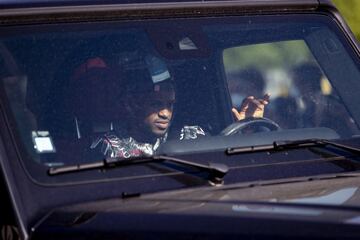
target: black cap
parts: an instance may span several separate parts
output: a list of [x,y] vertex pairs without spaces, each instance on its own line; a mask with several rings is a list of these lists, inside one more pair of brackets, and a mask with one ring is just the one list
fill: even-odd
[[131,69],[125,70],[126,86],[127,91],[131,93],[146,92],[155,92],[165,90],[170,90],[174,89],[174,83],[169,72],[165,63],[160,58],[150,55],[145,57],[144,64],[139,64],[138,66]]

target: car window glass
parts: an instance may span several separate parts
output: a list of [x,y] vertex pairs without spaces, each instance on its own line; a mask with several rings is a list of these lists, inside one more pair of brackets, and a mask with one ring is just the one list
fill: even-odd
[[[268,144],[276,140],[315,138],[349,138],[359,134],[360,111],[356,103],[360,74],[356,65],[353,51],[339,34],[336,25],[325,16],[299,15],[284,16],[260,16],[163,20],[127,21],[75,23],[5,28],[0,37],[0,66],[1,102],[14,143],[18,147],[24,166],[34,178],[42,181],[71,181],[63,176],[49,178],[47,168],[77,164],[88,163],[107,158],[128,159],[132,157],[148,157],[157,154],[173,155],[225,151],[228,147]],[[270,94],[269,102],[265,107],[265,125],[242,125],[235,118],[232,107],[240,111],[243,99],[250,95],[261,99],[266,92]],[[108,177],[125,177],[158,174],[155,169],[145,167],[135,168],[130,167],[126,170],[110,171]],[[96,173],[94,178],[103,178],[102,173]]]
[[277,122],[282,128],[287,129],[314,127],[328,127],[333,129],[343,136],[350,136],[355,133],[357,128],[353,118],[346,109],[344,104],[311,52],[304,40],[291,40],[242,46],[229,48],[224,50],[223,55],[224,67],[231,99],[233,105],[239,108],[243,100],[248,96],[253,95],[260,99],[266,92],[270,94],[271,103],[268,107],[265,116]]

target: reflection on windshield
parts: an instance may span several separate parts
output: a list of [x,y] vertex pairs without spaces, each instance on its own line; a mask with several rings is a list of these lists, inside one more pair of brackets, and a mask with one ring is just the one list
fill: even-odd
[[[316,47],[324,32],[329,32],[328,28],[319,23],[265,23],[260,20],[250,26],[246,23],[219,26],[215,23],[195,22],[188,28],[182,28],[185,22],[172,23],[168,27],[165,22],[162,29],[173,29],[172,33],[149,26],[145,27],[140,23],[113,28],[107,24],[102,30],[91,30],[92,24],[79,27],[79,31],[67,31],[65,26],[59,31],[36,33],[36,31],[2,39],[0,47],[2,71],[1,82],[5,90],[24,145],[35,161],[50,166],[89,162],[108,157],[123,159],[145,156],[153,156],[162,145],[170,140],[179,141],[190,141],[195,149],[197,140],[205,138],[247,135],[255,137],[259,134],[296,129],[300,130],[287,132],[295,139],[301,129],[316,128],[326,128],[344,138],[358,134],[357,121],[353,116],[354,110],[344,104],[343,98],[348,99],[351,93],[339,91],[342,80],[337,79],[337,75],[327,70],[330,66],[326,59]],[[201,152],[213,149],[211,145],[205,149],[203,144]],[[251,38],[244,30],[244,26],[252,33]]]

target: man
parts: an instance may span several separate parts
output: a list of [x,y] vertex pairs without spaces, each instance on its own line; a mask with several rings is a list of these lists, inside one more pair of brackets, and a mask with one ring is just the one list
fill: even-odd
[[[125,74],[126,80],[123,84],[124,92],[119,101],[123,102],[124,108],[123,117],[121,121],[121,127],[116,131],[112,131],[97,139],[91,146],[92,149],[99,149],[105,155],[109,157],[114,157],[127,158],[141,156],[152,156],[160,145],[166,141],[168,137],[168,131],[171,124],[176,97],[175,84],[166,68],[156,58],[152,57],[154,59],[147,60],[147,67],[143,69],[128,70]],[[236,120],[241,120],[247,117],[262,117],[265,105],[268,103],[268,95],[263,99],[256,99],[251,96],[245,99],[240,111],[234,108],[232,110]],[[180,131],[178,135],[178,140],[194,139],[206,135],[205,131],[199,126],[184,126]]]

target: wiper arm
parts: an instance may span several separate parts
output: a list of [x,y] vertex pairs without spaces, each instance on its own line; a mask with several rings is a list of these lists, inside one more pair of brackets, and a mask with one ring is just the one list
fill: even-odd
[[234,148],[227,148],[226,153],[230,155],[235,154],[246,153],[266,151],[281,151],[283,150],[294,149],[312,147],[324,147],[328,145],[357,154],[360,154],[360,148],[358,148],[342,144],[337,143],[332,141],[321,139],[304,139],[306,140],[284,141],[274,141],[273,144],[254,146]]
[[48,169],[48,174],[51,176],[68,173],[77,172],[88,170],[97,169],[107,169],[138,164],[142,164],[156,162],[162,162],[166,161],[186,166],[195,168],[199,170],[208,172],[209,173],[207,178],[211,184],[218,185],[223,183],[223,178],[228,171],[228,167],[224,164],[216,163],[209,163],[209,165],[205,165],[192,162],[177,158],[161,155],[157,155],[159,156],[136,158],[127,159],[115,158],[106,158],[103,160],[91,163],[73,165],[57,167],[52,167]]

